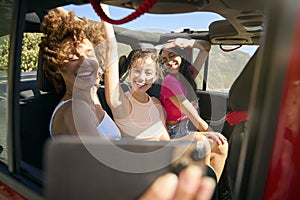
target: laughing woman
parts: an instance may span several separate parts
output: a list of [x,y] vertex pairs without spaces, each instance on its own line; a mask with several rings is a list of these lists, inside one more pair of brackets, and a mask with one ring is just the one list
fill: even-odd
[[100,23],[94,24],[89,23],[87,19],[78,19],[73,12],[68,12],[60,8],[49,11],[41,25],[41,30],[44,35],[40,44],[40,54],[44,59],[44,67],[46,75],[52,82],[57,92],[63,96],[53,113],[49,127],[51,136],[52,137],[59,135],[98,135],[105,136],[109,138],[121,138],[120,133],[114,122],[102,108],[96,93],[97,89],[96,85],[99,83],[102,73],[100,66],[104,65],[104,56],[99,53],[96,55],[95,47],[105,41],[105,34],[103,30],[103,24]]
[[118,65],[116,64],[105,71],[105,91],[108,104],[110,106],[116,123],[120,129],[123,137],[128,137],[145,140],[170,140],[169,136],[164,124],[165,122],[164,113],[159,100],[155,97],[151,97],[146,93],[159,76],[158,56],[155,50],[143,50],[139,49],[134,51],[129,66],[129,75],[131,82],[131,90],[125,93],[120,86],[119,78]]
[[[177,38],[176,40],[170,40],[164,44],[162,49],[160,52],[160,61],[166,70],[167,74],[163,79],[162,84],[160,98],[163,106],[166,111],[166,124],[171,138],[179,138],[190,133],[189,126],[190,121],[198,131],[206,132],[210,130],[208,124],[199,116],[197,108],[198,108],[198,99],[196,93],[197,86],[195,80],[194,80],[208,55],[208,52],[210,48],[210,44],[206,41],[196,42],[197,41],[183,38]],[[185,49],[194,47],[196,46],[201,50],[196,60],[197,67],[194,67],[186,58],[185,53]]]

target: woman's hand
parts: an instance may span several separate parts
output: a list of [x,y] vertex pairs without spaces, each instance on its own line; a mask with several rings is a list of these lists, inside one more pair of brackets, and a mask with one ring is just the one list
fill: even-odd
[[195,40],[193,39],[179,38],[175,38],[177,39],[172,39],[168,40],[164,45],[163,43],[163,49],[167,49],[176,47],[179,48],[188,48],[188,47],[192,48],[194,43],[195,43]]
[[174,141],[179,140],[184,140],[199,141],[203,142],[204,146],[208,153],[209,152],[227,156],[228,150],[228,143],[226,137],[221,134],[222,133],[214,132],[192,132],[184,137],[173,139]]
[[204,51],[209,52],[211,47],[211,43],[209,41],[203,40],[199,40],[183,38],[175,38],[177,39],[172,39],[168,40],[165,44],[163,44],[162,48],[164,49],[168,49],[176,47],[179,48],[197,48]]
[[173,199],[188,200],[192,199],[207,200],[211,199],[211,198],[215,189],[216,182],[212,178],[208,177],[202,176],[203,172],[200,167],[196,166],[190,166],[180,172],[178,178],[175,174],[171,173],[166,174],[158,178],[152,185],[140,198],[140,200],[150,200],[154,199],[161,200],[169,200]]
[[222,133],[214,132],[204,132],[204,134],[208,139],[210,144],[212,156],[214,156],[216,154],[227,157],[228,151],[228,143],[226,137],[221,134]]
[[214,144],[221,145],[225,144],[226,142],[227,144],[227,140],[226,137],[221,134],[222,133],[214,132],[204,132],[204,135],[208,138],[210,143],[213,148]]

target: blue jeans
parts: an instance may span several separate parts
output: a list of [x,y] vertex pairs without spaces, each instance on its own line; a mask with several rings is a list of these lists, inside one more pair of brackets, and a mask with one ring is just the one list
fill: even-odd
[[190,132],[189,128],[188,127],[189,120],[182,120],[184,121],[180,121],[178,124],[170,126],[167,126],[168,132],[170,136],[171,139],[175,138],[179,138],[189,134]]

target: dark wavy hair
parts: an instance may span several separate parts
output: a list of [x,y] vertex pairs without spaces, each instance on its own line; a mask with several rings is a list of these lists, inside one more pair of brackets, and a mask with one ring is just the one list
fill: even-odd
[[[80,19],[80,20],[76,17],[74,12],[63,12],[59,9],[56,8],[49,11],[41,24],[41,32],[45,34],[41,37],[41,42],[39,45],[40,49],[39,53],[42,57],[44,61],[43,65],[46,77],[52,82],[58,94],[61,94],[65,92],[65,84],[62,76],[58,73],[58,69],[61,67],[65,60],[70,60],[73,56],[78,54],[76,49],[81,42],[86,38],[96,47],[99,44],[104,41],[105,35],[102,26],[102,22],[96,23],[89,22],[86,18]],[[104,59],[103,56],[98,54],[99,63],[103,63]]]
[[[181,57],[182,61],[179,67],[179,72],[182,76],[179,77],[179,79],[187,88],[188,93],[188,97],[186,97],[190,100],[197,100],[195,99],[195,95],[197,88],[197,86],[195,81],[193,78],[193,74],[191,70],[192,65],[185,57],[186,54],[183,49],[179,48],[171,48],[173,49],[169,49],[179,55]],[[169,50],[166,49],[161,49],[159,53],[160,56],[164,50],[167,51]]]

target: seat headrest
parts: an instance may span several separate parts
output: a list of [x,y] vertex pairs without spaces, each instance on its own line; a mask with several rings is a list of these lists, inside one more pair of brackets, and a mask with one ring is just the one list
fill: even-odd
[[125,56],[127,55],[124,55],[120,56],[119,61],[119,77],[122,78],[122,77],[127,71],[131,61],[132,55],[134,54],[135,50],[131,50],[131,52],[129,53],[127,57]]
[[44,92],[56,92],[55,88],[50,80],[45,76],[44,65],[44,60],[41,55],[40,57],[39,55],[38,59],[37,76],[37,84],[40,90]]
[[122,55],[119,59],[119,77],[121,78],[127,71],[128,66],[127,61],[127,57],[124,55]]
[[259,47],[248,62],[245,67],[240,74],[233,83],[229,92],[229,105],[231,109],[235,111],[248,110],[249,103],[250,99],[251,90],[252,90],[253,79],[256,63],[256,58],[258,53]]

